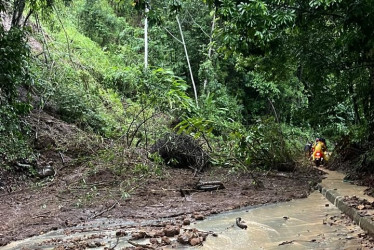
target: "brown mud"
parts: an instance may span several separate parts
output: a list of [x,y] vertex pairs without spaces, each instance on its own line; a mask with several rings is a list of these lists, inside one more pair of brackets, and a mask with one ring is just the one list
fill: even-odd
[[[28,171],[18,169],[7,171],[0,167],[0,246],[10,242],[41,234],[53,230],[68,228],[78,224],[98,218],[117,218],[139,222],[163,218],[192,221],[214,214],[246,206],[273,203],[307,197],[315,183],[321,180],[321,173],[310,167],[300,168],[296,171],[289,173],[273,172],[231,173],[229,168],[210,167],[200,174],[195,175],[192,170],[163,167],[161,173],[152,172],[152,174],[139,167],[146,156],[142,150],[123,153],[122,172],[118,174],[118,169],[109,166],[118,164],[114,160],[104,165],[99,161],[92,161],[92,156],[104,148],[110,148],[112,144],[86,134],[73,125],[67,124],[43,112],[36,112],[27,118],[33,132],[38,135],[33,144],[39,154],[36,160],[36,170],[42,169],[47,165],[52,165],[56,173],[52,176],[44,178],[30,177]],[[196,185],[202,181],[219,181],[224,185],[224,189],[209,191],[196,190]],[[141,169],[135,173],[134,168]]]
[[[91,180],[87,181],[86,186],[67,187],[66,182],[76,172],[71,169],[65,169],[61,176],[47,183],[42,187],[31,187],[9,193],[1,193],[0,212],[0,232],[1,246],[11,241],[18,240],[52,230],[71,227],[78,223],[100,217],[128,219],[138,221],[163,218],[187,219],[194,220],[197,214],[204,217],[213,214],[246,206],[286,201],[296,198],[304,198],[310,193],[310,181],[318,179],[316,173],[293,173],[287,176],[275,174],[259,174],[258,178],[263,184],[263,188],[257,188],[251,185],[253,180],[249,175],[227,174],[227,169],[213,169],[198,176],[198,178],[219,180],[224,183],[225,189],[216,191],[202,192],[194,192],[182,195],[180,189],[190,189],[197,180],[193,176],[193,171],[182,169],[166,169],[166,177],[162,180],[150,179],[134,190],[128,198],[122,198],[117,185],[111,185],[111,174],[107,172],[100,172]],[[91,204],[81,205],[83,199],[88,199],[88,196],[93,196]],[[98,181],[102,184],[93,192],[91,187]]]

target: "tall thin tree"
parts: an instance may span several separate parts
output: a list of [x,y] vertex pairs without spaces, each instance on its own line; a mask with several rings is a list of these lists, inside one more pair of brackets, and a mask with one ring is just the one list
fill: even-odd
[[149,6],[150,2],[149,1],[145,1],[145,14],[144,31],[144,43],[145,48],[144,59],[144,66],[146,70],[148,67],[148,20]]
[[198,99],[196,85],[194,79],[192,70],[190,62],[186,45],[184,38],[184,37],[180,21],[178,15],[176,15],[176,18],[178,25],[181,37],[181,41],[184,47],[185,54],[188,65],[189,70],[191,78],[191,80],[193,87],[195,98],[196,105],[198,108]]

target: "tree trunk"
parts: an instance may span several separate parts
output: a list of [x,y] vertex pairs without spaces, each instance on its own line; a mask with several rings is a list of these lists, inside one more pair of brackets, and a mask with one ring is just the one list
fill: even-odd
[[369,141],[374,141],[374,67],[371,67],[369,70],[370,74],[369,91],[369,97],[368,112],[369,116],[367,117],[369,122]]
[[25,0],[15,0],[14,3],[13,9],[12,22],[12,27],[19,26],[20,26],[21,21],[23,12],[25,8]]
[[144,66],[146,70],[148,67],[148,13],[149,11],[148,4],[146,1],[145,6],[145,16],[144,33],[145,50],[144,57]]
[[[209,61],[211,59],[212,51],[213,32],[214,32],[216,17],[215,19],[216,14],[215,16],[216,13],[214,12],[212,23],[212,27],[211,28],[209,44],[208,57]],[[203,88],[204,92],[206,89],[207,81],[209,80],[205,79],[204,81]]]
[[190,63],[187,49],[183,34],[182,28],[179,19],[178,15],[176,15],[176,19],[179,27],[181,38],[182,43],[184,47],[185,54],[189,69],[192,83],[195,97],[196,106],[198,107],[198,100],[197,91],[193,75],[192,70]]
[[359,114],[357,98],[356,94],[354,93],[354,89],[352,85],[353,84],[349,84],[349,91],[352,98],[353,109],[354,111],[355,118],[355,122],[356,124],[360,124],[361,123],[360,114]]

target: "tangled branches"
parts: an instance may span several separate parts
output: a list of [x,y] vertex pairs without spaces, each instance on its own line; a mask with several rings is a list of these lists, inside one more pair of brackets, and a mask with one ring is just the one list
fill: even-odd
[[193,137],[186,135],[169,133],[164,136],[164,138],[158,140],[151,148],[150,153],[154,153],[158,152],[159,156],[164,160],[166,164],[176,167],[184,168],[188,167],[193,169],[196,171],[201,171],[208,164],[209,160],[209,156],[198,143]]

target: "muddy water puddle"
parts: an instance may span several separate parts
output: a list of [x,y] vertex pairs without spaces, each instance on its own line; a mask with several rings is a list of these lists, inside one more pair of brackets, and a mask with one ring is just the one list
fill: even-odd
[[[197,228],[204,230],[211,230],[217,232],[219,236],[216,238],[208,238],[202,249],[362,249],[361,243],[357,235],[363,233],[359,226],[348,223],[342,215],[340,211],[318,192],[314,191],[308,198],[250,209],[243,211],[236,211],[211,217],[197,225]],[[365,187],[356,186],[343,181],[345,175],[334,171],[323,170],[328,174],[322,183],[335,189],[343,195],[353,196],[358,195],[373,202],[373,198],[363,195]],[[235,225],[235,221],[239,216],[246,222],[247,230],[241,229]]]
[[371,202],[374,202],[374,197],[369,197],[371,196],[364,195],[364,190],[368,187],[354,185],[347,182],[343,181],[345,174],[339,172],[327,170],[325,169],[320,169],[323,171],[327,173],[327,178],[323,179],[322,184],[333,188],[338,191],[341,195],[352,196],[358,196]]
[[[211,230],[219,233],[217,238],[209,237],[201,249],[342,249],[349,248],[356,249],[361,247],[360,242],[354,238],[358,233],[362,232],[358,226],[339,224],[338,222],[342,216],[340,211],[336,207],[332,205],[318,192],[314,192],[308,198],[300,200],[270,205],[242,211],[236,211],[211,217],[204,221],[196,225],[198,229],[205,230]],[[241,229],[234,224],[237,217],[241,217],[246,222],[247,228],[246,230]]]

